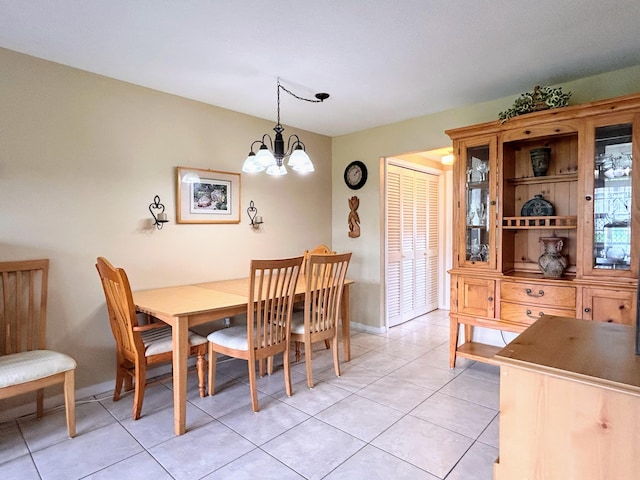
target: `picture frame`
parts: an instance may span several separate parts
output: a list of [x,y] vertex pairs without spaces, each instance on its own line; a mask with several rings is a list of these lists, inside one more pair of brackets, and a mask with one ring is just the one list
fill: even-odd
[[177,224],[231,224],[240,223],[240,199],[241,177],[239,173],[226,172],[204,169],[184,167],[178,166],[176,170],[177,174]]

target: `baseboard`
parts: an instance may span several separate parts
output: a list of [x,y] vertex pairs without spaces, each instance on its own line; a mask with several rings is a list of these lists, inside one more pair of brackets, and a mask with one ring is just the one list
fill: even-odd
[[379,327],[375,327],[370,325],[363,324],[355,322],[351,322],[351,330],[359,331],[367,333],[376,334],[382,334],[387,332],[388,330],[386,326]]

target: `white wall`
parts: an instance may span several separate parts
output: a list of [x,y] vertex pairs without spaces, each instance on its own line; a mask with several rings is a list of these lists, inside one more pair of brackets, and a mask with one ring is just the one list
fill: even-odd
[[[175,221],[176,165],[239,173],[252,141],[271,131],[276,121],[262,120],[0,49],[0,260],[50,258],[48,346],[72,355],[78,362],[77,389],[114,379],[114,343],[109,326],[103,293],[94,264],[97,256],[105,256],[113,263],[126,269],[133,289],[140,289],[247,276],[250,258],[269,258],[300,255],[304,250],[321,243],[331,244],[331,138],[286,128],[285,134],[299,133],[316,166],[316,172],[306,176],[291,173],[282,179],[259,174],[241,176],[241,223],[232,225],[178,225]],[[171,221],[160,231],[151,227],[148,206],[159,194]],[[266,222],[258,232],[249,226],[246,208],[252,199]]]

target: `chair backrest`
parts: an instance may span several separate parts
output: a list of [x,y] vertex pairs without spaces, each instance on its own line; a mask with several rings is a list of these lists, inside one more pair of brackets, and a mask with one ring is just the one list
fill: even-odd
[[305,250],[303,255],[304,257],[301,273],[305,273],[307,269],[307,266],[310,255],[317,254],[335,254],[336,252],[331,250],[327,245],[321,244],[310,250]]
[[96,265],[103,286],[111,328],[117,347],[121,354],[130,359],[135,357],[140,352],[145,352],[141,336],[134,333],[134,327],[138,326],[137,318],[129,281],[124,269],[115,267],[103,257],[98,257]]
[[304,311],[305,331],[311,334],[330,330],[336,328],[339,318],[342,293],[347,271],[352,253],[336,254],[310,255],[306,274],[306,286]]
[[0,355],[4,355],[46,348],[46,317],[49,259],[0,262]]
[[283,345],[288,345],[290,332],[290,324],[296,288],[303,257],[272,260],[251,260],[251,269],[247,317],[247,324],[249,344],[254,346],[254,350],[265,350],[263,357],[268,355],[270,350],[276,353],[282,351]]

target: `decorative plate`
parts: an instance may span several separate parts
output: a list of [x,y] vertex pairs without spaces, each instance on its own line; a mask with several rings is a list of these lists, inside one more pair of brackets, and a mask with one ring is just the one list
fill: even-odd
[[554,216],[554,208],[552,204],[544,199],[543,196],[538,194],[534,198],[527,201],[522,207],[521,212],[521,216]]

